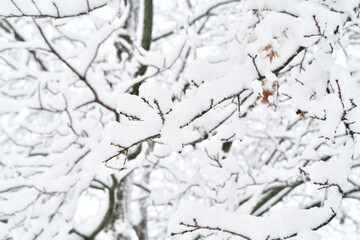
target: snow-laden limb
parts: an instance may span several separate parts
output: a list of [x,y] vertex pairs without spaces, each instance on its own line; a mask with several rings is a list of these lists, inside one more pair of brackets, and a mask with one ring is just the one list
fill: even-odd
[[53,0],[49,1],[45,0],[2,0],[1,4],[0,15],[2,17],[46,17],[57,18],[72,17],[81,15],[86,14],[91,11],[104,6],[110,1],[108,0],[81,0],[77,1],[67,0]]
[[282,239],[296,236],[299,232],[307,230],[316,230],[322,226],[330,222],[335,216],[340,203],[338,197],[334,196],[334,199],[326,201],[322,208],[313,208],[305,210],[293,209],[284,209],[278,212],[265,217],[259,217],[248,215],[235,215],[221,211],[215,207],[206,208],[195,202],[182,202],[170,219],[168,231],[173,235],[180,235],[197,231],[202,231],[206,234],[206,231],[220,231],[244,238],[250,240],[275,239]]
[[170,112],[172,103],[170,97],[167,93],[167,89],[150,84],[143,84],[140,89],[139,96],[128,94],[122,94],[118,96],[117,111],[120,115],[125,117],[120,123],[116,122],[110,123],[105,127],[102,143],[105,150],[109,144],[119,149],[116,154],[109,154],[114,151],[104,151],[103,156],[106,156],[104,160],[106,162],[121,155],[128,155],[130,148],[148,140],[159,138],[160,136],[159,132],[161,128],[165,116]]
[[309,175],[311,181],[318,185],[323,186],[324,188],[333,186],[337,187],[339,191],[343,194],[348,187],[348,177],[350,173],[352,163],[352,159],[354,151],[354,145],[353,141],[348,139],[344,146],[339,147],[339,157],[331,159],[327,162],[321,161],[315,163],[310,166],[305,168],[305,170]]

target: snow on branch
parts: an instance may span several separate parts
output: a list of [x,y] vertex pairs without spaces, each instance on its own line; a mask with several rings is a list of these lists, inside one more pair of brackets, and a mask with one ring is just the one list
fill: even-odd
[[206,208],[197,203],[188,201],[190,202],[182,202],[175,213],[171,217],[168,231],[173,235],[180,235],[197,231],[207,232],[216,231],[220,231],[244,238],[248,240],[258,240],[267,239],[272,240],[289,238],[297,235],[299,231],[308,230],[317,230],[322,226],[330,222],[336,215],[334,208],[330,203],[321,208],[314,208],[306,210],[290,209],[285,209],[269,216],[265,217],[259,217],[248,215],[236,215],[224,212],[214,207]]
[[2,0],[1,4],[0,13],[0,17],[44,17],[57,18],[72,17],[82,15],[101,7],[105,6],[110,0],[75,0],[77,1],[69,0]]

